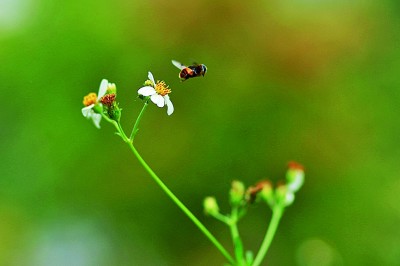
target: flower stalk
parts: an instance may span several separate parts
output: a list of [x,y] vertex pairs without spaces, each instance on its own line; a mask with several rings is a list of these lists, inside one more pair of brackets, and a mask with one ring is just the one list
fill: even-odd
[[237,207],[233,207],[232,209],[229,226],[230,227],[231,235],[234,247],[235,255],[237,263],[238,266],[246,265],[244,259],[243,254],[243,246],[239,233],[237,225],[238,219],[238,209]]
[[188,217],[198,228],[215,246],[224,256],[229,262],[235,265],[233,258],[231,256],[222,245],[212,234],[200,221],[175,195],[162,181],[149,166],[140,155],[136,149],[131,142],[127,142],[128,145],[141,164],[150,175],[153,179],[168,196],[172,200]]
[[142,118],[147,106],[148,106],[148,99],[147,99],[144,104],[144,105],[141,110],[139,114],[139,115],[136,120],[130,136],[131,143],[132,141],[133,143],[134,138],[137,133],[139,129],[139,125],[141,118]]
[[[122,139],[127,143],[129,147],[139,162],[152,178],[167,195],[171,199],[188,217],[198,228],[214,245],[221,253],[232,265],[236,265],[234,260],[226,249],[222,245],[214,236],[200,221],[178,198],[162,181],[150,167],[141,156],[134,146],[131,139],[127,137],[119,123],[109,118],[104,114],[102,114],[103,118],[114,125]],[[141,112],[142,116],[145,109],[145,106]]]
[[273,209],[272,213],[273,212],[271,220],[263,240],[257,255],[256,256],[252,265],[253,266],[259,266],[263,260],[271,244],[278,227],[281,218],[283,214],[284,209],[284,205],[276,205]]

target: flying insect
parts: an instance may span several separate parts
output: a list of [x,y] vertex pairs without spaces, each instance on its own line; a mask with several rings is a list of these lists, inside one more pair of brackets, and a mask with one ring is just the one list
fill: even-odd
[[179,78],[183,81],[187,80],[187,79],[196,77],[203,76],[203,78],[207,71],[207,67],[203,64],[194,64],[190,66],[186,66],[177,61],[173,60],[172,59],[172,64],[181,70],[179,74]]

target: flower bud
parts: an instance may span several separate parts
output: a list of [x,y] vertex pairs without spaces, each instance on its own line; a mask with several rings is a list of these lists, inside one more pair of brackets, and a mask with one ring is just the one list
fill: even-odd
[[[268,180],[264,180],[257,183],[253,186],[249,187],[246,192],[246,199],[249,203],[253,203],[260,198],[269,201],[273,199],[271,182]],[[262,190],[266,189],[265,190],[265,191]]]
[[144,82],[144,86],[149,86],[153,87],[154,85],[152,81],[151,80],[147,80]]
[[295,194],[289,191],[286,194],[285,201],[284,199],[285,206],[289,206],[290,205],[294,202],[295,198]]
[[286,175],[288,190],[292,192],[296,192],[300,189],[304,182],[304,170],[303,166],[293,161],[288,163],[289,168],[286,174]]
[[115,102],[114,101],[112,109],[111,107],[109,111],[110,118],[114,119],[115,121],[119,121],[121,116],[121,110],[123,109],[119,108],[118,103]]
[[117,91],[116,86],[114,83],[108,83],[107,90],[106,89],[106,94],[116,94]]
[[276,200],[278,204],[282,204],[284,206],[288,206],[292,204],[294,202],[295,196],[292,190],[291,192],[286,185],[281,185],[277,187],[276,192]]
[[216,200],[215,197],[206,197],[204,200],[203,205],[205,214],[210,215],[215,215],[219,213],[219,208]]
[[236,206],[241,204],[243,200],[245,192],[245,187],[243,183],[239,181],[235,180],[233,181],[232,182],[230,192],[230,201],[233,206]]
[[261,198],[265,201],[271,206],[273,205],[274,199],[273,190],[272,185],[270,181],[266,180],[267,181],[262,181],[262,189],[260,193],[259,193]]
[[[105,107],[107,111],[108,116],[112,119],[116,121],[119,121],[121,116],[121,109],[120,109],[118,104],[116,101],[116,94],[114,93],[110,93],[112,94],[107,94],[103,96],[100,100],[100,101]],[[116,91],[115,84],[110,83],[108,87],[107,91]]]

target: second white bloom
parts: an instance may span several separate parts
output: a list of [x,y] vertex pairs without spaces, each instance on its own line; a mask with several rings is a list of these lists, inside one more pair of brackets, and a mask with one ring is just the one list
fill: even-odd
[[[148,72],[148,78],[150,82],[146,82],[147,87],[146,85],[138,90],[138,94],[139,94],[146,97],[150,96],[151,101],[159,107],[164,107],[166,104],[167,108],[167,114],[170,115],[174,112],[174,108],[172,103],[168,95],[171,91],[165,83],[164,81],[159,81],[155,82],[154,78],[151,72]],[[147,84],[147,83],[152,83],[148,85]]]

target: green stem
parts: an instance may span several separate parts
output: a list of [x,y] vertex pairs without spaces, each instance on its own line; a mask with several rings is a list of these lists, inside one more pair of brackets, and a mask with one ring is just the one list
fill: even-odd
[[228,225],[230,224],[230,218],[226,216],[219,213],[215,213],[217,214],[212,214],[213,217],[222,222]]
[[121,126],[117,121],[111,119],[106,115],[103,113],[101,113],[102,117],[109,122],[114,125],[122,139],[125,141],[123,142],[129,142],[129,140],[126,135]]
[[133,142],[133,140],[138,130],[139,130],[138,127],[141,119],[148,104],[148,100],[146,100],[142,109],[137,118],[131,133],[130,138],[131,142]]
[[[122,128],[120,124],[106,116],[105,114],[101,114],[103,118],[114,125],[119,133],[121,137],[128,145],[141,164],[150,175],[153,179],[161,188],[171,199],[189,218],[199,229],[215,246],[232,265],[236,265],[234,260],[222,245],[212,234],[197,218],[173,193],[161,180],[144,160],[134,146],[133,147],[132,139],[128,139]],[[147,102],[143,108],[135,124],[134,129],[138,124],[145,108],[146,108]]]
[[140,155],[136,149],[131,142],[127,142],[130,148],[141,164],[150,175],[153,179],[170,198],[192,221],[200,230],[216,247],[225,257],[232,265],[235,265],[235,261],[233,259],[223,246],[220,243],[211,233],[183,203],[176,197],[173,193],[162,181],[154,172],[144,160]]
[[234,248],[237,264],[237,265],[241,266],[244,262],[243,255],[243,246],[239,233],[237,225],[238,219],[238,211],[237,207],[233,207],[232,209],[231,216],[231,221],[229,224],[231,232],[232,240],[233,240]]
[[276,204],[278,205],[274,206],[271,221],[259,251],[252,265],[253,266],[259,266],[264,258],[272,242],[272,241],[277,229],[284,210],[284,206],[280,204]]

